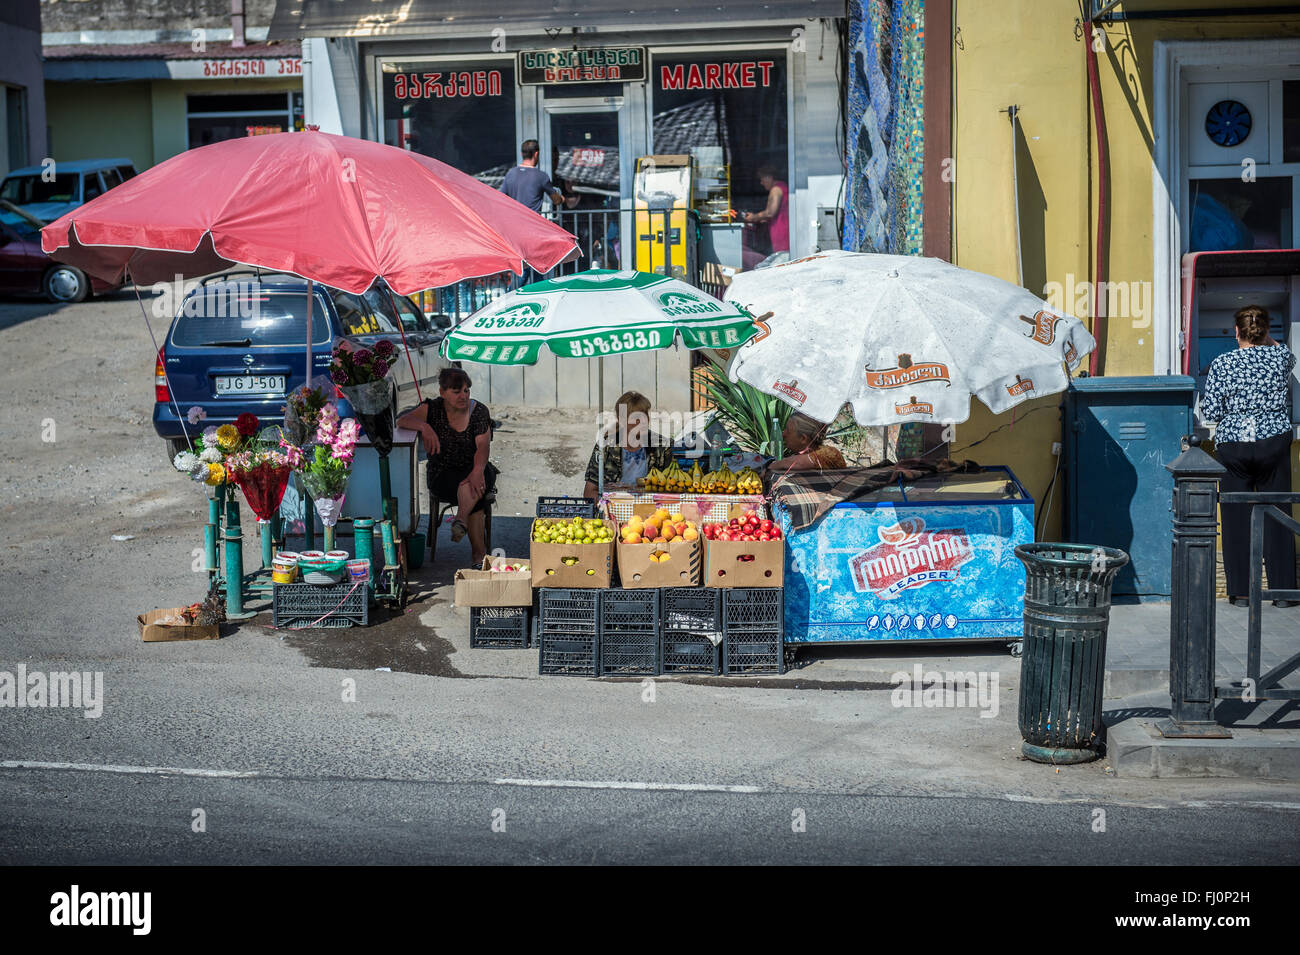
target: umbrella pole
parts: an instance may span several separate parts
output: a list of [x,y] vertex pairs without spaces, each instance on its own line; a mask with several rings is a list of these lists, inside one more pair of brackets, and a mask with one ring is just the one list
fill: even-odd
[[603,498],[603,491],[604,481],[603,477],[604,469],[604,458],[603,451],[604,439],[603,416],[604,407],[603,400],[603,391],[604,373],[603,358],[598,358],[598,397],[599,409],[598,442],[600,446],[598,457],[598,500]]
[[[305,385],[310,386],[312,362],[314,282],[307,278]],[[300,482],[302,493],[305,550],[313,550],[315,546],[314,515],[314,503],[305,486]]]

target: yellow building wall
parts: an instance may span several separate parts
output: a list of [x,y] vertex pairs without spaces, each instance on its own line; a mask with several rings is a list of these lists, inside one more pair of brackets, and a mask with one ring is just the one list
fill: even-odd
[[[1099,37],[1080,21],[1077,0],[956,0],[954,5],[953,244],[955,264],[1017,282],[1015,172],[1019,182],[1021,284],[1093,326],[1090,289],[1094,269],[1098,163],[1084,42],[1095,42],[1105,118],[1109,179],[1106,282],[1121,286],[1129,305],[1115,313],[1123,298],[1113,298],[1104,336],[1102,375],[1151,375],[1154,368],[1154,323],[1175,321],[1153,303],[1153,114],[1154,45],[1157,40],[1300,37],[1300,18],[1132,21],[1098,25]],[[1059,395],[1020,406],[1013,425],[1010,412],[996,417],[974,400],[970,420],[958,427],[953,456],[1012,467],[1041,508],[1058,461],[1051,448],[1060,438]],[[1039,534],[1047,540],[1060,534],[1061,498],[1059,482]],[[1017,105],[1020,132],[1015,134],[1005,109]]]
[[151,83],[143,81],[121,83],[84,83],[46,82],[45,87],[47,122],[50,132],[50,155],[57,161],[128,157],[140,171],[154,164],[151,112]]
[[47,120],[51,134],[51,155],[57,160],[130,157],[139,171],[187,150],[186,97],[191,94],[259,93],[300,91],[302,82],[279,79],[242,79],[228,81],[204,81],[161,80],[115,83],[83,82],[47,82],[45,88],[47,103]]

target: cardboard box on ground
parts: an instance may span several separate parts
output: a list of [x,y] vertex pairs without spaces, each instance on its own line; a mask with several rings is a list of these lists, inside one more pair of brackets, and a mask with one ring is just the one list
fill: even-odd
[[[535,520],[530,530],[530,554],[532,587],[537,588],[561,588],[602,589],[610,586],[613,578],[615,542],[584,544],[568,544],[534,541],[537,522]],[[615,538],[619,533],[614,521],[602,520]],[[573,562],[566,565],[565,558],[574,558]]]
[[181,616],[183,608],[155,609],[136,617],[143,642],[160,642],[220,639],[219,625],[198,625],[185,622]]
[[493,571],[492,568],[510,565],[532,565],[527,559],[487,556],[480,570],[466,569],[456,570],[453,601],[457,607],[501,607],[532,606],[532,579],[531,570],[513,571]]
[[[695,586],[700,583],[702,568],[702,536],[694,541],[676,538],[667,543],[649,543],[627,544],[622,541],[620,527],[620,539],[617,545],[619,577],[623,587],[628,589]],[[633,515],[645,519],[658,510],[653,503],[638,503],[633,506]],[[692,502],[683,502],[681,514],[688,521],[692,521],[699,532],[698,506],[694,506],[695,518],[687,513]],[[668,554],[668,560],[652,560],[651,555],[659,555]]]

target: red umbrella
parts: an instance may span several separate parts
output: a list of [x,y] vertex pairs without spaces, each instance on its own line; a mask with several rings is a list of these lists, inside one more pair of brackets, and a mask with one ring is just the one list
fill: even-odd
[[107,281],[121,283],[127,271],[137,285],[205,275],[239,264],[295,274],[308,279],[306,367],[311,378],[312,281],[354,293],[365,293],[379,277],[401,295],[507,271],[522,274],[525,264],[542,273],[579,253],[575,237],[506,195],[437,160],[383,144],[311,130],[242,138],[193,149],[163,162],[44,227],[41,246],[48,255]]
[[351,293],[363,293],[381,276],[400,295],[510,270],[522,274],[525,263],[543,273],[576,253],[575,237],[507,196],[432,158],[375,142],[309,131],[240,138],[194,149],[171,158],[49,224],[42,231],[43,251],[106,281],[121,281],[128,268],[132,280],[145,284],[207,274],[238,264],[295,274]]

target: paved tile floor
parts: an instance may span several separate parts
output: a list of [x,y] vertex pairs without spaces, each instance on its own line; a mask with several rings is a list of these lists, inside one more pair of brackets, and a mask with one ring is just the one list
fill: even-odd
[[[1136,604],[1118,604],[1112,607],[1107,653],[1107,668],[1157,669],[1167,671],[1169,664],[1170,603],[1166,602],[1149,602]],[[1216,679],[1237,680],[1246,675],[1248,608],[1231,606],[1225,599],[1216,602]],[[1300,607],[1281,609],[1266,602],[1262,609],[1261,669],[1264,673],[1300,651]],[[1293,672],[1281,681],[1287,686],[1300,686],[1300,672]]]

